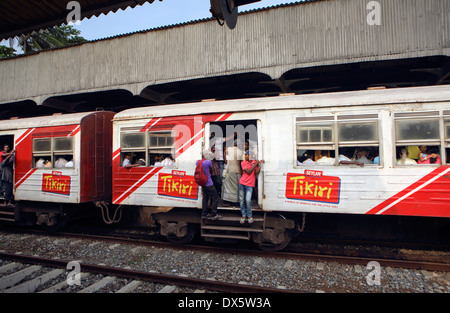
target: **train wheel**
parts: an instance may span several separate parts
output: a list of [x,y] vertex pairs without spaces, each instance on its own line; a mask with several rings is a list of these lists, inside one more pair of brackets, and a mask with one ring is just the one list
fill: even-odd
[[283,250],[290,242],[292,238],[291,232],[288,230],[280,228],[266,228],[263,232],[255,235],[253,240],[258,246],[261,250],[269,252],[274,252]]
[[46,231],[51,232],[55,232],[60,230],[64,228],[66,224],[67,221],[66,218],[60,215],[55,215],[51,217],[51,223],[48,224],[46,223],[41,224],[41,225]]
[[169,242],[176,244],[185,244],[191,242],[194,238],[196,234],[196,231],[190,228],[185,236],[181,237],[173,236],[175,235],[170,235],[166,237]]
[[183,222],[177,222],[173,223],[161,222],[160,223],[162,227],[161,234],[165,236],[169,242],[176,244],[185,244],[191,242],[194,238],[197,233],[197,229],[191,224]]

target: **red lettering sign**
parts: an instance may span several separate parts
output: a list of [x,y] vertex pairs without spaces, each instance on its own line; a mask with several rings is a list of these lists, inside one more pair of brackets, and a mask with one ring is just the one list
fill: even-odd
[[324,176],[315,176],[319,173],[307,173],[311,175],[295,173],[288,173],[286,180],[286,190],[285,194],[286,198],[304,200],[309,201],[331,203],[338,204],[340,199],[340,177]]
[[172,175],[175,176],[184,176],[186,175],[186,171],[174,170],[172,170]]
[[176,176],[172,174],[166,173],[159,173],[158,180],[158,189],[157,191],[158,195],[162,195],[181,198],[192,199],[198,199],[198,186],[194,180],[194,176]]
[[54,171],[51,173],[45,173],[43,174],[42,185],[42,191],[45,192],[55,193],[65,195],[70,195],[70,185],[71,177],[69,176],[63,176],[61,172],[58,172]]
[[305,170],[305,175],[308,176],[312,176],[319,177],[323,176],[323,172],[322,171],[310,170]]

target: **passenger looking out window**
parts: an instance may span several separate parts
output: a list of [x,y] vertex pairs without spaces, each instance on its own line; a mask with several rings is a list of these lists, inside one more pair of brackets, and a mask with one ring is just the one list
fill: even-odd
[[[33,168],[58,168],[73,167],[73,158],[74,154],[73,143],[73,138],[69,137],[53,137],[51,138],[37,138],[33,139],[33,147],[32,145],[33,153]],[[65,166],[68,164],[69,162],[69,166]]]
[[[397,150],[406,149],[408,153],[407,158],[415,161],[419,165],[438,165],[442,164],[442,153],[446,154],[448,151],[442,147],[450,147],[450,121],[447,116],[449,112],[430,111],[432,112],[418,112],[394,113],[395,123],[395,137]],[[410,165],[414,164],[410,161],[404,161]],[[397,162],[398,166],[404,164]],[[442,138],[442,133],[445,136]],[[402,158],[405,158],[404,153]],[[441,129],[443,125],[444,130]]]
[[[302,166],[325,166],[356,165],[360,166],[376,164],[380,164],[378,114],[364,114],[360,115],[343,115],[307,117],[296,117],[297,127],[296,126],[297,137],[297,159],[296,164]],[[335,155],[339,156],[336,161]]]
[[441,164],[441,160],[439,156],[438,152],[436,148],[433,148],[429,150],[427,146],[425,145],[421,145],[423,146],[419,146],[420,151],[419,156],[418,164]]
[[174,143],[175,141],[171,130],[157,130],[159,131],[138,132],[125,131],[121,133],[120,147],[121,149],[121,166],[129,168],[134,167],[152,166],[159,167],[175,167],[176,165],[174,155]]
[[409,157],[409,153],[407,148],[402,148],[398,154],[399,155],[399,159],[397,160],[397,164],[400,165],[416,165],[417,163],[416,161],[410,158]]

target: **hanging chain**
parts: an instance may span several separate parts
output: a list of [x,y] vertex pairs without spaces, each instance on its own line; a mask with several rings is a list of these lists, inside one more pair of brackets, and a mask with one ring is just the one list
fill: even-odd
[[302,219],[302,223],[301,227],[298,227],[299,232],[304,232],[305,227],[306,223],[306,213],[303,213]]

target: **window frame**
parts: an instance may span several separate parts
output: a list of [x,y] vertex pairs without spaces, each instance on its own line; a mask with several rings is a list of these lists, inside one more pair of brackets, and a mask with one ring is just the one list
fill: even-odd
[[[119,133],[120,159],[120,167],[122,167],[125,153],[144,153],[146,165],[141,167],[155,167],[155,165],[150,165],[150,153],[154,153],[171,154],[174,158],[174,146],[176,139],[174,136],[173,127],[170,129],[162,129],[148,130],[144,132],[140,132],[140,128],[130,127],[120,129]],[[122,148],[122,134],[141,134],[144,138],[144,147],[126,148]],[[164,133],[169,134],[169,137],[173,140],[172,146],[152,147],[150,143],[151,134],[155,134]],[[170,153],[164,152],[157,152],[155,151],[164,150],[170,149]],[[176,158],[175,161],[175,166],[170,168],[177,168]]]
[[[392,112],[392,119],[393,147],[394,154],[393,157],[394,167],[423,166],[430,166],[435,167],[450,164],[446,162],[447,158],[447,153],[446,149],[450,149],[450,135],[447,139],[446,132],[446,121],[447,121],[450,129],[450,110],[432,110],[428,111],[408,112]],[[438,120],[438,129],[439,139],[425,139],[397,140],[397,120],[415,120],[430,120],[434,119]],[[427,164],[405,165],[397,164],[397,158],[396,151],[398,147],[407,146],[416,146],[414,145],[421,146],[419,145],[439,146],[439,153],[441,160],[441,164]]]
[[[378,147],[379,154],[381,157],[382,145],[382,126],[379,113],[351,114],[350,112],[342,114],[338,114],[318,116],[294,116],[295,133],[294,136],[294,168],[314,167],[318,165],[311,165],[297,164],[298,150],[327,150],[334,151],[335,155],[335,161],[333,165],[320,165],[323,166],[341,166],[339,160],[339,149],[347,147]],[[305,144],[299,143],[299,139],[298,126],[308,126],[316,124],[324,124],[329,122],[333,131],[332,135],[333,141],[330,143],[325,144],[321,143],[307,143]],[[375,123],[377,140],[369,140],[341,141],[339,137],[339,125],[348,124],[365,123]],[[383,167],[383,158],[380,158],[380,164],[371,164],[365,165],[372,167]],[[349,166],[348,167],[353,168],[353,166]]]
[[[37,137],[32,139],[32,168],[43,169],[63,169],[55,166],[56,156],[71,155],[74,157],[74,138],[65,136],[56,136],[54,137]],[[44,151],[35,152],[35,140],[50,140],[50,150]],[[55,150],[55,142],[59,139],[66,139],[71,141],[71,150]],[[36,167],[36,157],[50,157],[51,167]],[[74,166],[69,168],[75,168],[75,163]],[[66,160],[69,161],[71,160]]]

